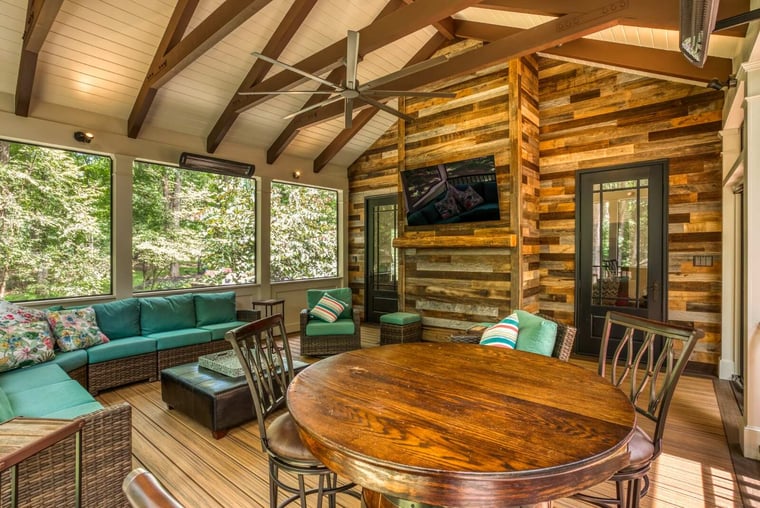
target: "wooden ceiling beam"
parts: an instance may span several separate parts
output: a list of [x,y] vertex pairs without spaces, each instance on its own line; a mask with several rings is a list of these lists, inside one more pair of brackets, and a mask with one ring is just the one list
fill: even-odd
[[[343,129],[339,134],[317,157],[314,161],[313,166],[313,170],[316,174],[323,169],[368,122],[379,112],[379,108],[372,106],[359,112],[353,120],[351,128]],[[440,49],[447,44],[449,40],[446,35],[440,31],[433,35],[423,47],[418,50],[412,58],[406,63],[405,68],[429,59]]]
[[[587,12],[567,15],[492,42],[479,48],[454,56],[447,61],[436,66],[398,79],[384,85],[387,89],[412,90],[445,79],[473,72],[499,62],[504,62],[541,51],[563,44],[617,24],[620,19],[628,15],[628,2],[613,1],[600,3],[597,7]],[[343,114],[342,104],[334,103],[323,108],[302,114],[298,118],[300,128],[329,120]],[[357,98],[354,103],[355,109],[360,109],[368,105]]]
[[[620,21],[621,25],[666,29],[679,31],[679,2],[672,0],[668,1],[656,0],[621,0],[630,3],[631,10],[630,15]],[[571,1],[563,0],[483,0],[477,7],[488,9],[552,16],[558,16],[574,12],[583,12],[594,6],[595,0],[575,0]],[[750,0],[720,0],[718,14],[718,19],[724,19],[750,10]],[[726,35],[742,37],[746,34],[746,26],[720,31],[720,35]]]
[[[298,120],[292,119],[286,127],[280,134],[267,151],[267,163],[272,165],[276,161],[290,143],[294,140],[297,135],[299,130],[296,126]],[[372,22],[374,22],[406,5],[404,1],[400,0],[390,0]],[[345,66],[341,65],[331,71],[326,80],[335,83],[342,82],[345,78]],[[314,94],[306,101],[302,108],[306,108],[324,100],[326,96]],[[321,91],[325,91],[330,88],[323,84],[317,88]]]
[[24,117],[28,116],[38,56],[40,50],[60,9],[63,0],[29,0],[28,4],[21,55],[18,72],[15,99],[15,114]]
[[[543,54],[552,55],[654,74],[706,83],[712,78],[729,76],[732,71],[732,63],[730,59],[709,57],[704,66],[699,68],[689,63],[680,52],[655,49],[588,39],[579,39],[559,46],[543,50]],[[456,36],[475,39],[490,42],[523,31],[520,29],[461,20],[456,21]]]
[[[447,40],[454,40],[454,33],[453,29],[454,23],[454,19],[450,16],[433,23],[432,25],[436,30],[447,38]],[[414,2],[414,0],[402,0],[404,4],[408,5]]]
[[[481,0],[448,0],[444,2],[437,0],[417,0],[413,3],[405,6],[377,20],[360,30],[360,55],[365,55],[395,41],[479,2]],[[301,70],[318,75],[339,65],[345,55],[346,39],[344,38],[294,65]],[[256,85],[251,91],[260,92],[271,92],[288,89],[307,79],[290,71],[285,70]],[[273,95],[248,95],[237,97],[237,109],[238,113],[271,99]]]
[[[233,103],[234,98],[241,92],[248,91],[255,85],[262,81],[273,64],[261,59],[257,59],[239,86],[233,97],[228,103],[209,134],[206,141],[206,150],[210,153],[214,153],[239,115],[235,110]],[[260,53],[272,58],[277,59],[300,27],[318,0],[296,0],[286,14]]]
[[[128,124],[128,136],[136,139],[158,89],[180,72],[206,51],[271,2],[271,0],[226,0],[221,5],[188,34],[170,47],[163,48],[159,46],[129,117]],[[182,35],[183,31],[178,30],[178,24],[188,15],[179,7],[186,3],[197,3],[197,0],[179,0],[169,25],[162,40],[175,40]],[[194,12],[194,7],[190,13]]]

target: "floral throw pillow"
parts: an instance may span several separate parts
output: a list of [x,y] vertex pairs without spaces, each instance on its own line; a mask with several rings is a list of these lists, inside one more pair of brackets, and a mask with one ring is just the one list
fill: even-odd
[[47,317],[59,348],[63,351],[71,351],[109,342],[108,337],[101,332],[97,324],[95,312],[91,306],[86,308],[55,311],[48,311]]
[[22,307],[14,303],[3,300],[0,300],[0,328],[4,328],[17,323],[28,323],[47,319],[46,318],[45,312],[40,310]]
[[483,203],[484,199],[472,186],[468,186],[464,191],[460,191],[458,201],[461,206],[466,210],[470,210],[475,207]]
[[446,219],[458,215],[461,211],[458,206],[456,200],[452,192],[447,192],[446,196],[441,200],[435,203],[435,207],[443,219]]
[[53,341],[47,320],[38,320],[29,322],[14,322],[9,325],[0,325],[0,372],[11,370],[47,361],[54,358]]

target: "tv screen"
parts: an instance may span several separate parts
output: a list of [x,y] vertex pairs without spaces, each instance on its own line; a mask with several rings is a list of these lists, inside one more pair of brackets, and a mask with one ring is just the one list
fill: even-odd
[[406,212],[407,226],[414,226],[500,220],[499,195],[496,180],[495,164],[493,155],[408,170],[401,173]]

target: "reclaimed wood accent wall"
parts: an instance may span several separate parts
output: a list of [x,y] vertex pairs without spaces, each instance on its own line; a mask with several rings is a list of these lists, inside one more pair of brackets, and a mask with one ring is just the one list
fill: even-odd
[[[511,308],[512,247],[516,232],[509,216],[512,190],[509,111],[509,89],[508,64],[504,63],[438,89],[457,93],[454,99],[406,99],[404,109],[416,119],[399,130],[395,124],[374,145],[349,167],[349,277],[359,309],[364,304],[365,254],[364,250],[365,200],[367,196],[396,193],[399,200],[399,237],[397,246],[400,250],[404,310],[422,315],[424,327],[423,337],[428,340],[447,340],[451,334],[483,321],[495,321],[507,315]],[[407,228],[398,167],[409,169],[493,154],[495,159],[500,200],[500,221],[494,221]]]
[[[703,329],[706,333],[691,360],[716,365],[720,357],[721,285],[721,129],[723,94],[709,89],[549,59],[541,58],[539,62],[540,164],[540,236],[541,311],[568,322],[574,321],[575,269],[575,174],[578,170],[663,159],[669,160],[668,237],[668,319]],[[694,267],[693,255],[709,255],[715,260],[712,267]]]

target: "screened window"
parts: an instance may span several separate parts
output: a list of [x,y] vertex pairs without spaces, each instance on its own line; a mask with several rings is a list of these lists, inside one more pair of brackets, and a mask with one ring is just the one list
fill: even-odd
[[40,300],[61,297],[93,296],[111,293],[111,159],[107,157],[0,140],[0,298],[12,301]]
[[133,288],[136,292],[225,285],[256,283],[256,181],[252,179],[218,175],[141,162],[135,162],[133,169]]
[[271,281],[281,281],[336,277],[338,272],[338,192],[333,190],[273,181],[271,195]]

